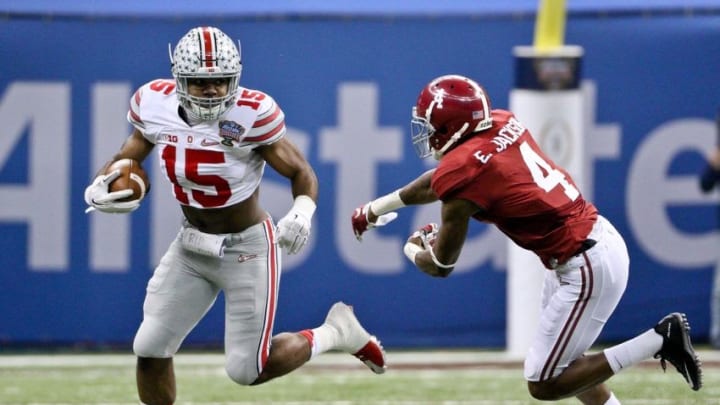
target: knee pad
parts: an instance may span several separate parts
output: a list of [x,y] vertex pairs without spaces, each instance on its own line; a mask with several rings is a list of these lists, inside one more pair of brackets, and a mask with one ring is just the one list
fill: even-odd
[[231,380],[240,385],[250,385],[256,381],[261,371],[254,358],[250,358],[247,356],[229,353],[227,356],[225,368],[227,374]]
[[535,382],[539,381],[542,368],[541,359],[536,355],[532,349],[530,349],[527,354],[523,364],[524,372],[524,378],[529,382]]
[[141,324],[135,336],[133,343],[133,351],[135,355],[140,357],[161,358],[172,357],[177,351],[184,337],[185,336],[179,336],[175,333],[150,319],[145,319]]

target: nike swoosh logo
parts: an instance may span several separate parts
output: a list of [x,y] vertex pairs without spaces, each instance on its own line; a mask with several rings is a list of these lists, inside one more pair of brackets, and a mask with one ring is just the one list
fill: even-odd
[[253,254],[249,255],[240,255],[238,258],[238,262],[240,263],[256,258],[257,256],[256,254]]
[[203,139],[201,142],[201,146],[206,147],[218,145],[221,142],[217,141],[208,141],[207,139]]

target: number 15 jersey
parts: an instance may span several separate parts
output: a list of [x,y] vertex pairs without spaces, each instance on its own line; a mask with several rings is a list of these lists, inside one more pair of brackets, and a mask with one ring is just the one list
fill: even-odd
[[583,198],[569,174],[545,155],[527,130],[510,111],[492,110],[493,125],[490,129],[475,134],[447,153],[440,161],[431,181],[431,186],[440,200],[461,199],[471,201],[482,209],[473,216],[479,221],[493,223],[519,246],[536,253],[548,269],[568,260],[580,247],[590,232],[598,216],[597,210],[593,204]]
[[251,196],[260,183],[266,163],[253,148],[275,142],[285,135],[284,113],[272,98],[263,92],[239,87],[234,104],[217,120],[201,122],[191,126],[180,117],[174,80],[161,79],[149,82],[139,88],[130,100],[130,107],[127,117],[129,121],[149,141],[157,145],[162,170],[172,185],[175,198],[182,204],[200,208],[222,208],[241,202]]

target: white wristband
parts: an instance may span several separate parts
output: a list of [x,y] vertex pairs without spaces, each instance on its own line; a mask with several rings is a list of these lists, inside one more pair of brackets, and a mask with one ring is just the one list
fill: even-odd
[[312,198],[306,195],[299,195],[294,199],[294,203],[290,211],[295,211],[300,213],[305,216],[308,220],[311,219],[316,209],[316,205]]
[[398,189],[393,192],[385,195],[374,200],[370,204],[370,208],[375,215],[379,216],[384,214],[406,206],[400,197],[400,189]]
[[413,243],[407,242],[404,246],[403,251],[407,258],[414,264],[416,264],[415,262],[415,258],[418,253],[423,250],[423,248]]

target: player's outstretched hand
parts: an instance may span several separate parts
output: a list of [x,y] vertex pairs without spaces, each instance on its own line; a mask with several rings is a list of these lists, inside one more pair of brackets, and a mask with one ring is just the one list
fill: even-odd
[[369,217],[370,215],[370,204],[369,202],[355,209],[351,218],[351,224],[355,235],[358,241],[362,241],[362,234],[366,231],[370,229],[383,226],[397,218],[398,214],[395,212],[391,212],[378,216],[374,221],[370,221]]

